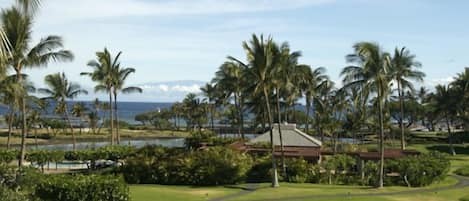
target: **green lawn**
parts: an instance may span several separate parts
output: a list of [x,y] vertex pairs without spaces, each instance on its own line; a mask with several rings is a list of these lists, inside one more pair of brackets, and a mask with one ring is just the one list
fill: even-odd
[[234,193],[241,191],[242,190],[234,188],[216,187],[198,187],[176,186],[150,185],[131,185],[130,188],[132,201],[170,201],[174,200],[195,201],[205,201],[212,198],[221,197],[229,194]]
[[[391,192],[399,192],[418,189],[419,188],[393,187],[386,187],[382,189],[376,189],[368,187],[335,185],[301,184],[281,183],[281,188],[270,188],[268,183],[262,183],[257,191],[229,200],[230,201],[268,200],[275,199],[280,200],[297,197],[306,197],[303,199],[294,199],[301,201],[315,200],[334,201],[353,200],[385,201],[416,201],[420,200],[431,201],[456,201],[461,197],[469,194],[469,187],[455,190],[448,190],[435,193],[419,193],[402,195],[382,196],[374,196],[370,195],[357,197],[348,197],[348,196],[337,198],[318,198],[318,196],[332,195],[363,194],[371,194]],[[176,200],[199,201],[203,201],[236,193],[242,191],[236,188],[216,187],[198,187],[176,186],[152,185],[133,185],[130,187],[131,193],[131,197],[133,201],[169,201]],[[423,189],[432,189],[437,187],[453,185],[457,182],[454,178],[449,177],[440,183],[429,186]]]

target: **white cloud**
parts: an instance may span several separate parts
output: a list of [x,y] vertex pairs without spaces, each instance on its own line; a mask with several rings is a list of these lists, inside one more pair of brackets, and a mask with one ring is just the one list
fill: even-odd
[[169,86],[167,85],[162,84],[158,86],[159,89],[164,92],[168,92],[169,90]]
[[[49,0],[44,3],[43,9],[39,15],[47,16],[48,23],[56,23],[60,21],[67,21],[84,19],[133,16],[162,16],[185,15],[199,15],[229,13],[254,12],[264,11],[285,10],[330,3],[336,0],[172,0],[168,1],[154,0],[90,0]],[[12,1],[7,2],[3,1],[0,5],[11,4]]]
[[200,88],[201,86],[197,84],[194,84],[189,86],[179,85],[174,86],[170,89],[173,91],[179,92],[194,93],[198,93],[200,92]]

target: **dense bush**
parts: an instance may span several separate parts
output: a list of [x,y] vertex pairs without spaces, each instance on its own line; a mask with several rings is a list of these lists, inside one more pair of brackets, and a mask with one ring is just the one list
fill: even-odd
[[127,160],[120,170],[127,182],[132,183],[174,184],[197,185],[207,185],[230,184],[241,182],[245,180],[246,173],[249,169],[251,164],[251,160],[249,156],[240,153],[224,147],[212,147],[208,149],[189,152],[184,152],[180,150],[172,148],[166,148],[150,146],[137,151],[137,156]]
[[[324,175],[321,179],[322,182],[330,184],[349,184],[349,182],[355,179],[349,180],[350,173],[357,173],[354,169],[356,163],[355,159],[348,155],[341,154],[337,154],[327,158],[321,163],[321,167],[325,170]],[[351,174],[354,176],[356,175]]]
[[433,152],[429,154],[425,154],[418,156],[411,156],[398,159],[397,167],[397,171],[400,175],[403,181],[409,186],[417,187],[424,186],[428,185],[434,182],[442,180],[448,172],[450,167],[450,162],[447,155],[437,152]]
[[462,166],[464,167],[459,167],[461,168],[456,169],[454,173],[458,175],[465,176],[469,176],[469,166]]
[[467,195],[465,196],[460,198],[459,201],[469,201],[469,195]]
[[320,172],[320,168],[318,165],[314,165],[309,163],[303,159],[298,159],[292,158],[294,159],[287,159],[286,162],[287,172],[287,176],[285,179],[286,181],[296,183],[317,183],[319,180]]
[[1,200],[10,201],[27,201],[29,200],[28,197],[19,192],[17,192],[8,188],[8,187],[1,185],[0,186],[0,196]]
[[44,201],[129,201],[129,191],[128,187],[122,179],[108,176],[98,176],[94,175],[84,176],[78,175],[74,176],[66,175],[57,175],[53,176],[49,176],[41,181],[35,189],[34,195]]
[[10,163],[14,160],[18,158],[18,156],[19,152],[15,150],[0,150],[0,164],[6,164]]
[[193,132],[190,137],[185,138],[185,144],[186,148],[191,149],[195,149],[200,148],[202,144],[205,144],[213,146],[225,146],[241,140],[238,138],[222,138],[220,137],[216,134],[210,131],[204,131],[202,132]]

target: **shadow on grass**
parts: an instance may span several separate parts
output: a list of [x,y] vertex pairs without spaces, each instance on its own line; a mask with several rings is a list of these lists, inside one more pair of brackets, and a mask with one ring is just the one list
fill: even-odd
[[[432,145],[427,147],[427,149],[431,151],[436,151],[451,154],[450,147],[449,145]],[[456,154],[458,154],[469,155],[469,147],[467,147],[463,145],[456,145],[452,146],[454,147]]]

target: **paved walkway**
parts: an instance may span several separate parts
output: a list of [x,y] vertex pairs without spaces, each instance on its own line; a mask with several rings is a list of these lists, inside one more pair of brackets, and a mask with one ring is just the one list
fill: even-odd
[[[453,177],[459,181],[455,185],[432,188],[422,188],[413,190],[393,192],[373,193],[359,193],[355,194],[351,193],[345,194],[321,195],[307,196],[294,196],[286,198],[268,199],[271,201],[285,201],[304,200],[308,199],[311,200],[333,198],[343,198],[358,197],[381,196],[404,195],[420,193],[437,192],[441,191],[457,189],[467,187],[469,186],[469,178],[455,175]],[[248,184],[246,188],[243,191],[223,197],[212,199],[209,201],[228,201],[228,200],[243,196],[247,194],[255,192],[257,189],[257,184]],[[264,201],[262,200],[251,200],[254,201]]]

